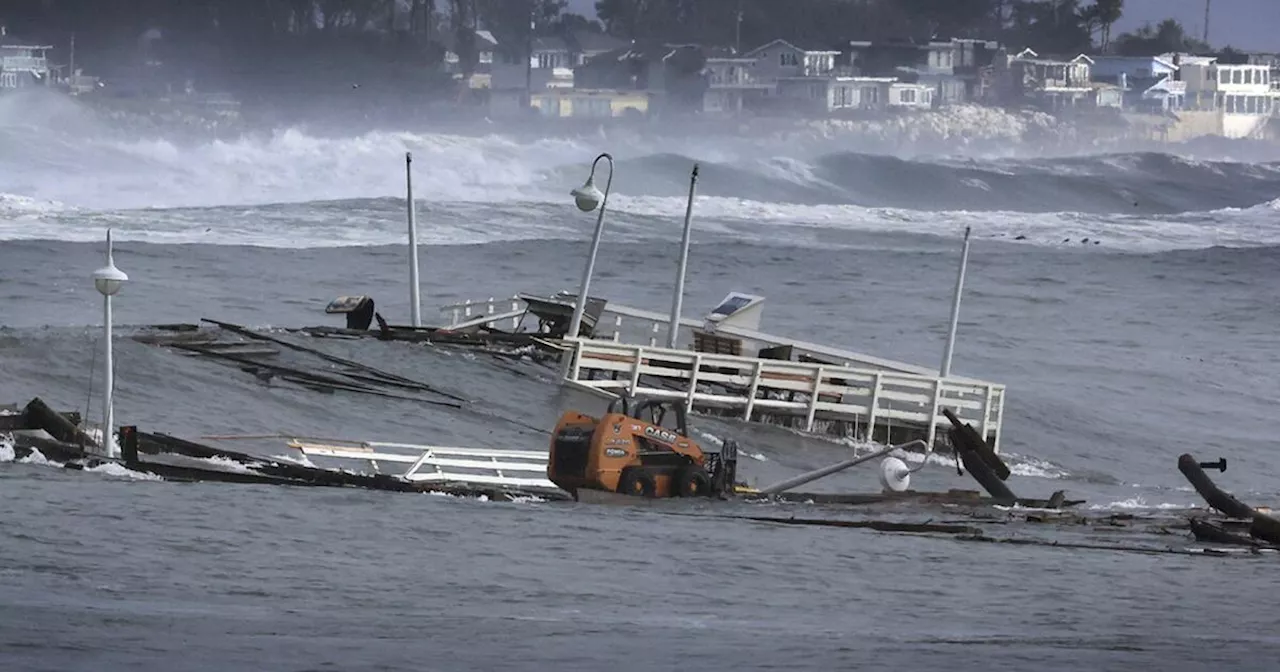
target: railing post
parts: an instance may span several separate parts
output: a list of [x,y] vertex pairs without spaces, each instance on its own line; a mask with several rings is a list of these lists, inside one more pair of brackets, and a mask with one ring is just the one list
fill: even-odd
[[567,379],[576,382],[579,380],[581,373],[581,360],[583,352],[586,346],[586,342],[580,339],[575,339],[571,350],[565,355],[572,358],[569,365],[565,370],[567,375]]
[[824,374],[824,366],[818,366],[814,374],[814,381],[807,413],[806,432],[812,432],[816,414],[816,403],[818,402],[819,392]]
[[469,319],[472,314],[472,302],[469,298],[463,303],[464,309],[464,318]]
[[746,410],[743,418],[746,422],[751,420],[754,404],[756,398],[761,377],[763,372],[764,360],[757,359],[754,364],[754,368],[747,396]]
[[620,342],[620,332],[622,324],[622,317],[619,313],[619,315],[615,315],[615,325],[614,323],[615,330],[613,334],[613,342]]
[[686,413],[692,413],[694,404],[697,385],[698,375],[700,371],[701,361],[701,354],[699,353],[694,355],[689,380],[689,390],[686,399]]
[[657,347],[657,335],[661,326],[656,322],[652,324],[651,331],[651,335],[649,341],[649,347]]
[[988,428],[990,419],[993,390],[992,385],[988,383],[985,387],[986,395],[985,393],[984,402],[982,406],[982,413],[981,434],[985,442],[988,437]]
[[943,378],[936,378],[934,385],[934,393],[929,418],[928,445],[932,447],[936,438],[937,426],[937,416],[942,394]]
[[1000,389],[996,426],[996,438],[992,448],[994,453],[999,454],[1001,438],[1003,434],[1003,411],[1007,392],[1007,388]]
[[875,424],[878,408],[878,397],[881,391],[882,379],[882,374],[878,372],[874,374],[873,385],[869,405],[867,434],[865,440],[870,441],[874,440],[874,434]]
[[635,359],[632,370],[632,375],[629,387],[629,395],[635,396],[641,373],[641,368],[643,360],[643,347],[635,347]]

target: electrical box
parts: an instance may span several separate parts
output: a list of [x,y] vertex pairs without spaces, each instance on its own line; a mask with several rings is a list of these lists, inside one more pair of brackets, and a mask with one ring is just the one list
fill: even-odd
[[759,330],[761,314],[765,297],[738,292],[730,292],[716,307],[705,316],[705,329],[710,332],[722,326],[729,326],[752,330]]

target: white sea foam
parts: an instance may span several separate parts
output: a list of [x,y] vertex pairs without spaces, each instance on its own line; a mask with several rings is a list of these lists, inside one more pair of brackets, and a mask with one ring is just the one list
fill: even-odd
[[1093,504],[1087,507],[1091,510],[1119,511],[1130,510],[1176,510],[1196,508],[1195,504],[1161,503],[1148,503],[1141,495],[1104,504]]
[[[656,139],[615,131],[599,137],[522,139],[496,133],[477,137],[443,133],[372,132],[344,137],[321,137],[291,128],[256,137],[179,146],[165,140],[122,140],[86,132],[80,136],[28,127],[30,113],[6,115],[0,103],[0,146],[16,148],[0,155],[0,240],[98,241],[107,225],[121,242],[177,243],[295,248],[402,244],[403,226],[403,154],[411,150],[424,244],[435,245],[584,238],[594,220],[569,205],[567,191],[578,184],[587,163],[605,144],[622,165],[611,199],[611,242],[677,237],[685,199],[630,191],[646,178],[625,171],[666,171],[643,162],[648,158],[673,155],[723,164],[754,173],[764,180],[843,195],[845,189],[818,170],[816,156],[868,150],[868,141],[904,143],[903,155],[936,142],[962,149],[969,143],[994,139],[1017,140],[1047,134],[1069,138],[1071,132],[1047,115],[963,107],[876,121],[822,120],[767,137]],[[1080,239],[1101,240],[1105,249],[1148,250],[1280,244],[1280,229],[1273,224],[1280,201],[1256,207],[1177,215],[1144,215],[920,210],[771,202],[743,192],[742,197],[702,196],[696,204],[697,237],[726,234],[737,240],[826,246],[828,231],[893,232],[952,236],[971,225],[978,240],[1023,238],[1023,245],[1079,246]],[[993,173],[1091,170],[1081,163],[983,161],[982,170]],[[1131,170],[1137,158],[1122,155],[1101,160],[1112,169]],[[967,178],[968,189],[987,195],[993,187],[980,178]],[[969,159],[935,160],[935,164],[960,166]]]

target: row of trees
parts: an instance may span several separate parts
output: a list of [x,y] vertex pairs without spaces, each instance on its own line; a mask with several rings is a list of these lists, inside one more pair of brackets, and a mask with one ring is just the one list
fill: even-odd
[[134,48],[139,36],[153,28],[160,28],[168,44],[191,49],[200,44],[205,52],[246,61],[280,60],[291,50],[359,41],[380,43],[383,60],[420,62],[440,57],[445,41],[460,55],[464,70],[476,62],[475,28],[486,28],[505,46],[522,51],[532,34],[570,30],[602,30],[624,38],[725,45],[749,48],[779,37],[800,43],[833,46],[852,39],[979,37],[999,40],[1014,49],[1029,46],[1046,53],[1076,53],[1092,51],[1094,45],[1122,55],[1146,55],[1176,50],[1203,51],[1209,47],[1191,38],[1176,21],[1171,20],[1112,38],[1112,26],[1123,17],[1124,0],[719,0],[598,0],[595,4],[599,20],[566,12],[567,0],[183,0],[7,0],[1,19],[16,33],[27,33],[57,44],[74,32],[82,49]]

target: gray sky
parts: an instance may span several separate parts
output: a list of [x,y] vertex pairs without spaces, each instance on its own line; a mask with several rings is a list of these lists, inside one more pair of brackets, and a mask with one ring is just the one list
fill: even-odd
[[[1212,0],[1213,9],[1210,24],[1210,41],[1215,45],[1229,44],[1245,50],[1280,52],[1280,0]],[[1155,23],[1162,19],[1171,17],[1180,21],[1190,32],[1198,37],[1203,31],[1205,0],[1126,0],[1125,16],[1116,27],[1116,34],[1131,30],[1149,21]],[[594,17],[594,0],[568,0],[572,11]],[[774,0],[781,3],[787,0]]]

